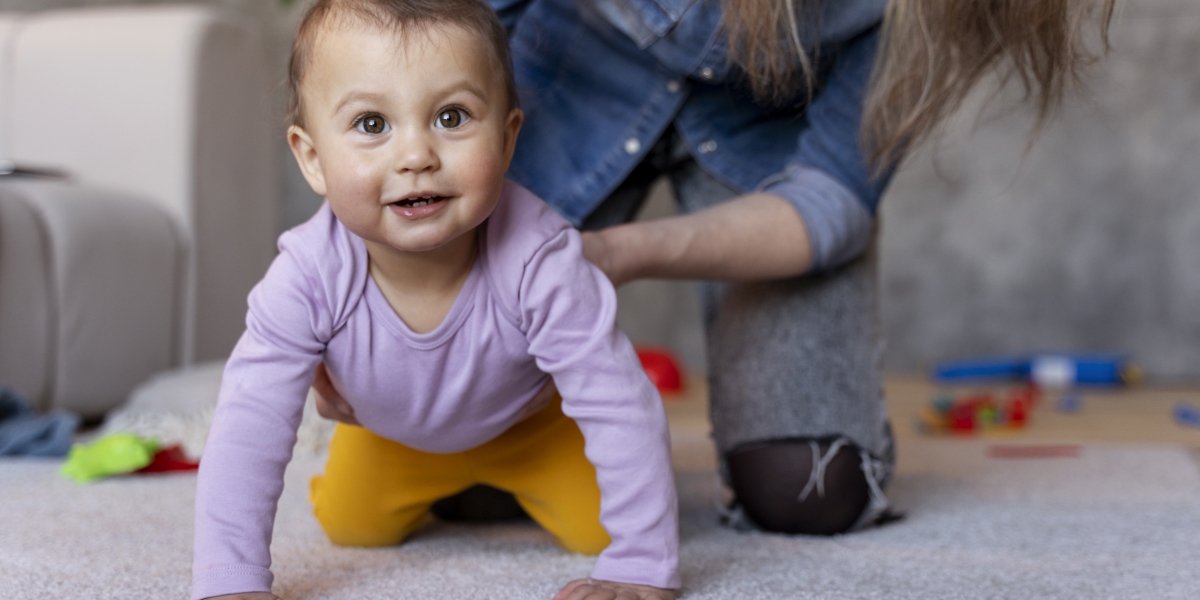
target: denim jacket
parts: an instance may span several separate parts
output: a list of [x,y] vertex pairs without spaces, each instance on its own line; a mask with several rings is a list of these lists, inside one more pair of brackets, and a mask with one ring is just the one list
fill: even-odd
[[859,256],[871,241],[873,214],[888,177],[871,178],[859,145],[864,90],[871,72],[885,0],[823,0],[818,19],[806,19],[801,39],[817,58],[817,84],[810,104],[807,90],[799,90],[787,109],[756,104],[727,59],[726,34],[720,28],[721,0],[489,0],[510,32],[515,74],[526,119],[508,176],[538,194],[577,225],[622,182],[672,123],[693,156],[704,169],[740,192],[761,191],[783,197],[795,206],[805,223],[811,240],[814,270],[831,268]]

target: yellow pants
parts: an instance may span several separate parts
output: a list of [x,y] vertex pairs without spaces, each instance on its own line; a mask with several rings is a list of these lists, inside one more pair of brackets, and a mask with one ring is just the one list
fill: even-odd
[[584,439],[575,422],[561,413],[561,400],[556,400],[482,446],[458,453],[436,454],[419,451],[376,435],[363,428],[339,424],[332,439],[325,475],[312,478],[310,495],[316,517],[333,543],[346,546],[385,546],[399,544],[426,521],[432,503],[479,483],[512,492],[523,509],[568,551],[596,555],[611,542],[599,519],[600,495],[594,468],[584,455]]

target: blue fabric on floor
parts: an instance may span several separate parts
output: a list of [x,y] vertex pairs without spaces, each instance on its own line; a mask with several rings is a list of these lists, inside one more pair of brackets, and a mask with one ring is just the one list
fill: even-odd
[[66,456],[71,446],[74,433],[80,422],[79,416],[65,410],[56,410],[44,415],[38,415],[21,396],[11,390],[0,386],[0,456],[13,455],[38,456]]

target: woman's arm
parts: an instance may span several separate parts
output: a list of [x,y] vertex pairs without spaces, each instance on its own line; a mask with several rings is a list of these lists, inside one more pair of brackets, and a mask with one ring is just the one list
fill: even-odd
[[875,177],[859,146],[864,96],[876,54],[878,30],[873,28],[842,45],[829,78],[805,113],[809,125],[798,137],[795,153],[789,157],[787,169],[760,184],[760,190],[696,213],[654,221],[628,224],[584,235],[586,256],[607,273],[616,286],[641,277],[725,280],[764,280],[794,277],[810,271],[834,268],[861,255],[871,241],[875,208],[891,174],[889,169]]
[[793,277],[806,272],[812,264],[811,246],[806,225],[793,205],[779,196],[755,192],[695,213],[650,221],[630,223],[583,235],[585,256],[605,272],[616,287],[637,278],[737,280],[763,280]]

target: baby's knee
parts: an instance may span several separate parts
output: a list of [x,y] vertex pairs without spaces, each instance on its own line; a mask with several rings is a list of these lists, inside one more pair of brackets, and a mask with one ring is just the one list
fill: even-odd
[[399,532],[360,520],[340,518],[336,515],[323,515],[321,511],[315,511],[317,518],[328,538],[334,545],[352,547],[381,547],[398,545],[410,534],[407,530]]
[[397,545],[402,542],[424,521],[427,511],[410,511],[412,515],[399,514],[395,511],[386,511],[368,501],[343,497],[322,490],[320,476],[312,479],[310,499],[313,505],[314,515],[331,542],[339,546],[364,547],[377,547]]
[[559,545],[570,552],[586,555],[597,555],[611,544],[611,538],[599,521],[599,511],[577,510],[571,512],[567,515],[561,515],[554,524],[542,523],[554,534]]
[[597,526],[595,530],[576,532],[565,536],[559,537],[558,542],[561,547],[570,552],[585,555],[598,555],[611,543],[611,539],[605,530],[601,527]]

